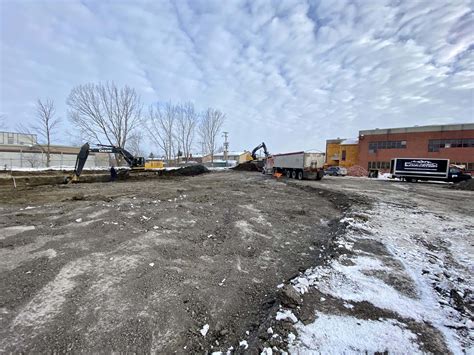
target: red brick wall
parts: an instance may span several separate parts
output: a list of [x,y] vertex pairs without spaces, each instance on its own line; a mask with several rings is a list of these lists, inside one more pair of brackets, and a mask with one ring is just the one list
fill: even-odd
[[[465,130],[463,131],[423,132],[409,133],[394,133],[375,135],[366,135],[359,138],[359,163],[363,168],[368,169],[368,161],[375,161],[388,162],[393,158],[443,158],[450,159],[451,162],[474,163],[474,148],[440,148],[439,152],[428,152],[428,141],[432,139],[449,139],[474,138],[474,130]],[[403,141],[407,141],[406,149],[379,149],[374,153],[369,153],[369,142],[384,141]]]

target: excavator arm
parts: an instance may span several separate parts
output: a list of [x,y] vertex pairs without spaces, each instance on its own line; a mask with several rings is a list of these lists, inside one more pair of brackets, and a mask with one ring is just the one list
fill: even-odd
[[91,148],[89,143],[85,143],[81,148],[78,155],[77,155],[74,173],[74,179],[77,179],[81,174],[86,162],[90,152],[110,153],[114,154],[118,154],[122,156],[127,163],[131,168],[144,167],[145,163],[145,159],[142,157],[136,157],[126,150],[120,147],[109,145],[102,145],[98,144],[97,147]]
[[269,151],[268,153],[267,148],[264,142],[263,142],[260,144],[252,150],[251,155],[253,160],[257,160],[256,153],[258,150],[263,148],[265,156],[266,157],[270,156],[269,155]]

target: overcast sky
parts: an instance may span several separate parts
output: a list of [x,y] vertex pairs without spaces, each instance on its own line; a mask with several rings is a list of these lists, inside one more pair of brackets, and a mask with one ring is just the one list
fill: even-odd
[[[324,149],[326,138],[355,137],[360,129],[419,125],[474,122],[474,15],[472,2],[459,0],[433,0],[289,1],[178,0],[174,1],[23,1],[1,0],[1,93],[0,112],[6,115],[8,128],[14,128],[16,123],[31,120],[35,99],[49,97],[55,99],[60,117],[67,117],[66,99],[73,85],[110,80],[135,87],[146,105],[156,101],[192,101],[199,110],[210,106],[222,110],[227,116],[225,130],[230,131],[231,150],[250,149],[264,140],[272,152],[306,149]],[[59,140],[66,143],[70,138],[65,134]],[[70,129],[66,122],[62,129]]]

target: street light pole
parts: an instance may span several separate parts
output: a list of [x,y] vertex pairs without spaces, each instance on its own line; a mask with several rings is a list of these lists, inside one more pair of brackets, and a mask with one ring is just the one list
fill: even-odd
[[226,167],[228,164],[228,152],[229,142],[227,140],[229,132],[223,132],[224,140],[225,138],[224,145],[224,159],[226,162]]

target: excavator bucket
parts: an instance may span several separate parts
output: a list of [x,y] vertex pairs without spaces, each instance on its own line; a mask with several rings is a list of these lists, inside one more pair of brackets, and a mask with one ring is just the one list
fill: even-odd
[[85,143],[81,148],[76,160],[75,170],[74,171],[74,175],[77,181],[77,179],[81,174],[88,157],[90,149],[89,143]]

